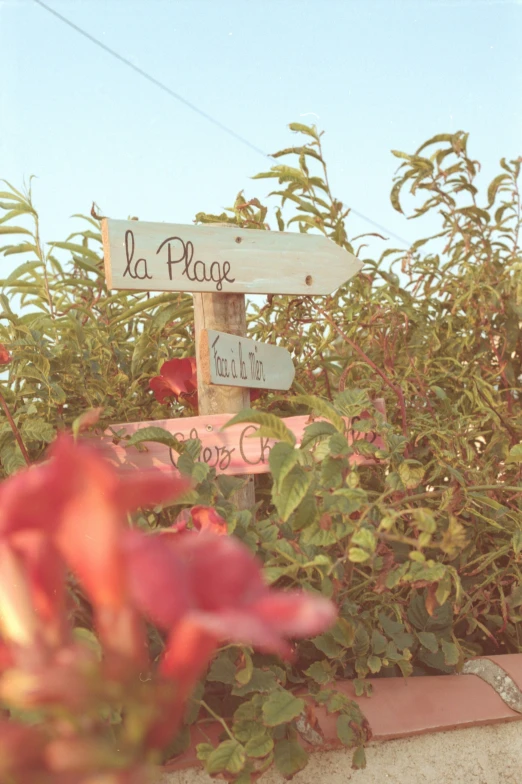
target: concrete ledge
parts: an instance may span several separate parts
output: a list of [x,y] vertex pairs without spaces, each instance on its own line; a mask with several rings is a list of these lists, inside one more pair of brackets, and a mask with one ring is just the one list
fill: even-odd
[[[522,783],[522,715],[520,711],[522,678],[522,654],[482,657],[466,664],[467,674],[400,678],[371,679],[373,696],[356,698],[351,681],[340,681],[331,685],[357,702],[369,723],[374,738],[367,751],[368,766],[366,771],[351,771],[351,752],[343,748],[336,733],[336,716],[309,700],[310,710],[297,723],[302,745],[313,754],[308,767],[295,778],[296,782],[332,782],[352,780],[361,784],[378,781],[416,784],[445,781],[466,784]],[[201,742],[217,743],[223,728],[218,724],[206,724],[202,727],[191,727],[191,746],[187,751],[164,766],[162,784],[196,784],[212,781],[202,770],[195,752],[196,745]],[[260,780],[267,783],[283,781],[275,771],[270,771]]]
[[[522,780],[522,724],[510,724],[476,727],[385,742],[371,743],[367,749],[367,768],[359,771],[351,771],[351,753],[347,751],[326,751],[311,756],[308,766],[293,778],[294,784],[377,784],[440,784],[445,781],[454,784],[519,784]],[[208,784],[214,780],[202,771],[193,769],[164,774],[158,778],[157,784]],[[271,770],[259,779],[260,784],[283,784],[284,780],[276,771]]]

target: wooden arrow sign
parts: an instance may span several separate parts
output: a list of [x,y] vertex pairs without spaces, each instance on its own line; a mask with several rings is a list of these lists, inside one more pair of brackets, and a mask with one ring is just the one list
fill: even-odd
[[[234,416],[229,414],[218,414],[205,416],[113,425],[110,429],[121,437],[131,436],[140,429],[151,426],[161,427],[173,435],[179,442],[199,438],[202,444],[199,462],[205,462],[219,473],[237,475],[267,473],[269,469],[269,452],[275,441],[267,438],[251,438],[258,428],[256,424],[237,424],[223,430],[222,427]],[[108,431],[102,439],[96,438],[95,442],[109,462],[123,471],[147,470],[152,468],[164,471],[175,471],[178,454],[168,447],[156,442],[146,442],[146,451],[140,451],[134,446],[126,448],[123,441],[116,445]],[[283,422],[295,434],[297,445],[301,442],[305,429],[310,422],[310,416],[284,417]],[[353,429],[354,420],[345,420],[350,427],[347,434],[349,444],[361,438],[383,449],[383,442],[374,432],[364,433]],[[350,457],[351,464],[373,464],[375,459],[355,454]],[[374,401],[375,408],[384,413],[384,401],[380,399]],[[368,416],[363,413],[358,419]]]
[[295,371],[289,352],[284,348],[213,330],[202,330],[200,336],[201,365],[206,382],[211,384],[265,389],[288,390],[293,382]]
[[183,225],[102,219],[102,231],[107,288],[146,291],[173,291],[257,294],[299,294],[322,295],[329,294],[359,271],[363,265],[356,257],[322,235],[242,229],[224,226],[202,225]]

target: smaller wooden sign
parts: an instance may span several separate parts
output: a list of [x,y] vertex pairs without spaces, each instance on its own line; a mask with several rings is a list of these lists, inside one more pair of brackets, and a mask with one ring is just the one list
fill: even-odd
[[265,344],[246,338],[209,329],[200,331],[200,352],[203,375],[206,382],[217,385],[234,386],[263,389],[288,390],[293,382],[295,371],[290,354],[286,349],[275,345]]
[[[150,426],[163,427],[179,441],[198,438],[202,443],[199,461],[204,462],[219,473],[237,475],[267,473],[269,469],[268,457],[275,441],[271,439],[251,437],[258,429],[258,425],[247,423],[237,424],[223,430],[222,426],[232,419],[231,413],[214,415],[113,425],[110,429],[121,436],[131,436],[140,429]],[[167,446],[154,442],[147,442],[145,452],[133,447],[125,447],[123,441],[116,445],[111,432],[107,431],[103,439],[95,439],[106,459],[122,471],[156,469],[164,471],[176,471],[177,453]],[[378,447],[383,448],[382,440],[374,432],[364,433],[352,428],[356,420],[368,416],[363,413],[360,417],[346,421],[349,428],[347,435],[349,443],[363,438]],[[295,434],[297,445],[301,442],[305,429],[312,420],[309,415],[285,418],[281,421]],[[350,457],[351,464],[371,464],[375,462],[372,458],[355,454]],[[375,408],[384,414],[384,401],[380,399],[374,401]]]

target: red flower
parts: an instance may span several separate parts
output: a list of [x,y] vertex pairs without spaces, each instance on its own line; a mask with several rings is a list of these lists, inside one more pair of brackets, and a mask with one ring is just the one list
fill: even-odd
[[200,505],[187,509],[183,509],[178,515],[175,522],[170,529],[163,530],[163,535],[173,531],[180,533],[186,531],[188,524],[191,520],[196,531],[209,530],[221,535],[228,535],[226,521],[211,507]]
[[198,505],[191,508],[190,511],[191,516],[194,526],[198,531],[207,530],[211,531],[219,535],[227,535],[227,528],[226,521],[211,507]]
[[175,732],[183,715],[183,705],[207,667],[221,642],[252,645],[263,651],[286,655],[292,652],[286,638],[313,636],[327,629],[335,620],[336,610],[333,604],[325,598],[303,593],[285,593],[271,589],[264,583],[259,562],[239,540],[203,530],[200,534],[175,532],[171,530],[149,536],[130,530],[125,537],[133,600],[142,612],[169,633],[166,650],[160,663],[159,674],[176,684],[174,704],[165,693],[165,709],[163,715],[151,729],[148,736],[150,746],[161,748]]
[[127,528],[127,513],[145,506],[155,506],[177,497],[190,485],[187,480],[152,471],[122,476],[90,446],[76,445],[69,436],[61,435],[53,445],[47,462],[20,472],[0,486],[0,551],[4,566],[0,575],[0,609],[8,639],[23,645],[31,644],[42,637],[37,627],[54,623],[55,637],[63,619],[64,565],[68,566],[80,580],[94,606],[100,636],[110,649],[129,659],[143,660],[144,647],[141,623],[133,607],[129,605],[127,566],[122,547],[123,535]]
[[6,365],[10,363],[12,360],[12,358],[9,352],[3,344],[0,344],[0,366]]
[[[0,698],[21,708],[51,705],[86,714],[105,696],[108,683],[143,697],[149,724],[143,725],[148,749],[162,747],[179,728],[186,700],[222,641],[253,645],[264,651],[287,655],[292,651],[287,638],[317,635],[333,623],[337,612],[331,602],[318,595],[276,592],[264,583],[260,564],[240,541],[222,534],[226,523],[211,508],[199,506],[190,510],[197,533],[179,533],[172,529],[151,536],[127,525],[127,513],[139,507],[159,504],[176,497],[187,487],[188,481],[150,472],[122,478],[91,446],[77,444],[64,434],[53,444],[48,461],[19,473],[0,486],[0,622],[6,647],[0,649]],[[76,573],[92,604],[103,653],[101,664],[89,646],[73,640],[66,612],[65,567]],[[168,633],[166,650],[149,687],[142,691],[136,675],[150,669],[144,618],[150,618]],[[48,747],[44,759],[49,767],[64,772],[76,749],[66,744]]]
[[[164,533],[146,537],[131,531],[126,537],[130,574],[135,576],[132,585],[134,600],[142,611],[170,633],[167,650],[161,666],[163,674],[189,686],[204,670],[219,642],[225,641],[254,646],[264,651],[287,655],[292,651],[285,638],[314,636],[332,624],[337,614],[333,604],[325,598],[303,593],[282,593],[269,588],[264,582],[259,562],[239,540],[204,531],[197,535]],[[154,575],[154,589],[143,579],[142,575]]]
[[197,411],[197,388],[196,359],[192,357],[181,359],[175,358],[168,361],[163,364],[160,370],[160,375],[153,378],[148,382],[151,389],[152,389],[157,400],[161,403],[165,402],[166,398],[171,397],[185,401]]
[[21,774],[26,775],[28,779],[35,770],[41,770],[43,766],[43,757],[46,740],[45,735],[41,733],[38,728],[24,725],[11,719],[0,721],[0,780],[5,781],[22,781]]
[[[149,385],[158,401],[163,404],[167,398],[172,397],[178,400],[180,399],[197,411],[198,407],[197,381],[196,358],[179,359],[175,358],[164,363],[160,370],[160,375],[150,379]],[[257,400],[264,390],[250,389],[250,402]]]

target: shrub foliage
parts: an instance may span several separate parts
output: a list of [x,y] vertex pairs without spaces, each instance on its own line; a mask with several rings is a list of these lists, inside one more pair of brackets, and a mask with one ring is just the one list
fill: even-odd
[[[268,203],[274,207],[274,230],[320,231],[364,260],[363,271],[328,297],[269,296],[263,307],[250,306],[250,337],[287,346],[296,364],[296,381],[288,394],[266,394],[254,406],[265,412],[264,431],[278,440],[270,455],[271,473],[256,480],[256,510],[241,510],[233,502],[241,480],[219,476],[199,459],[200,443],[188,444],[179,466],[197,482],[189,503],[213,506],[226,519],[229,532],[243,540],[264,562],[267,581],[281,588],[301,586],[334,599],[341,612],[333,631],[298,644],[292,665],[230,645],[219,653],[199,691],[212,711],[225,718],[228,733],[217,750],[205,745],[198,750],[209,771],[247,780],[273,761],[289,777],[304,765],[306,755],[296,743],[302,701],[293,693],[300,687],[339,713],[339,738],[356,749],[355,764],[363,764],[364,725],[353,704],[330,691],[335,678],[352,678],[358,695],[369,689],[366,677],[455,672],[466,658],[480,653],[521,652],[522,448],[521,380],[522,376],[522,293],[519,177],[522,160],[500,161],[500,173],[480,191],[480,164],[469,156],[467,133],[438,134],[410,154],[393,152],[401,162],[391,190],[391,203],[401,214],[409,203],[413,219],[429,214],[440,229],[403,250],[387,244],[379,259],[365,258],[365,237],[349,237],[350,210],[331,194],[321,135],[315,128],[293,123],[299,143],[274,155],[283,162],[256,176],[276,181]],[[194,355],[192,301],[186,294],[109,293],[105,286],[98,219],[90,217],[63,242],[43,244],[32,194],[7,185],[1,196],[4,255],[22,254],[29,259],[2,282],[0,339],[13,357],[1,392],[31,461],[39,458],[54,435],[88,408],[103,407],[103,424],[193,414],[182,402],[158,403],[147,385],[166,359]],[[232,208],[219,215],[199,213],[195,219],[269,231],[268,207],[239,193]],[[0,419],[0,459],[5,476],[25,462],[12,426]],[[324,418],[310,423],[300,447],[283,431],[279,417],[306,413]],[[139,517],[145,528],[169,525],[180,508]],[[356,466],[356,454],[374,458],[373,465]],[[170,751],[179,751],[189,740],[185,730]],[[385,399],[386,418],[372,404],[378,398]],[[247,410],[242,421],[259,418]],[[343,417],[351,419],[351,439]],[[379,439],[361,438],[372,431]]]

